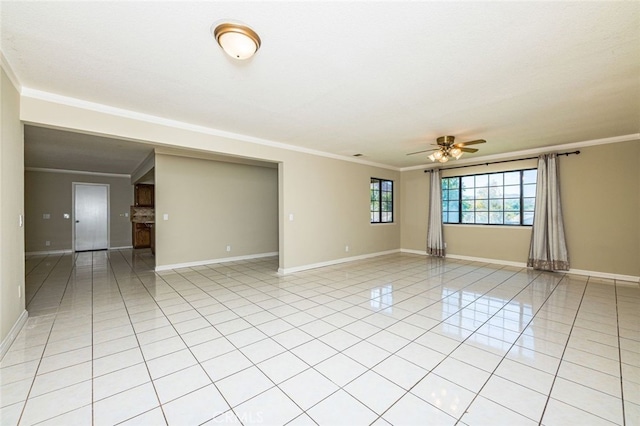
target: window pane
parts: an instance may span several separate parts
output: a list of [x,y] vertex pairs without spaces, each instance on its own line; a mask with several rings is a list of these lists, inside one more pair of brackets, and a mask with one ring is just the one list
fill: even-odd
[[491,200],[490,203],[490,210],[493,211],[502,211],[504,207],[504,204],[502,199],[497,199],[499,200]]
[[376,201],[377,202],[371,202],[371,211],[379,211],[380,209],[380,203]]
[[523,225],[533,225],[534,212],[525,212],[523,215]]
[[463,213],[462,218],[462,223],[474,223],[474,213],[472,212],[470,213]]
[[523,185],[523,196],[526,197],[535,197],[536,193],[536,185],[534,184],[527,184]]
[[490,215],[490,224],[503,224],[503,213],[501,212],[491,212]]
[[512,224],[519,225],[520,223],[520,217],[519,212],[505,212],[504,215],[504,223],[507,224]]
[[488,188],[486,187],[482,187],[484,188],[476,188],[475,193],[475,197],[476,199],[481,198],[479,199],[484,199],[488,198]]
[[392,220],[392,213],[388,212],[384,212],[383,214],[382,212],[382,221],[385,222],[391,222]]
[[487,201],[485,200],[476,200],[475,203],[475,210],[478,211],[487,211],[488,209]]
[[449,222],[452,223],[459,223],[460,218],[459,213],[460,212],[450,212],[449,215]]
[[370,216],[371,216],[370,222],[371,220],[371,222],[375,222],[379,221],[377,219],[377,214],[375,212],[371,212]]
[[468,211],[473,211],[474,207],[474,204],[472,200],[466,200],[468,201],[464,201],[460,204],[462,204],[462,210],[463,212]]
[[504,181],[502,173],[499,173],[495,174],[491,174],[489,180],[489,185],[492,186],[502,186]]
[[442,190],[446,190],[448,189],[448,185],[449,179],[443,178],[441,180],[441,188]]
[[462,192],[462,198],[463,200],[467,199],[473,199],[474,197],[474,189],[472,188],[468,189],[463,189]]
[[385,212],[391,212],[392,210],[392,202],[383,202],[382,205],[382,211]]
[[481,224],[487,224],[488,222],[488,213],[486,212],[477,212],[475,218],[476,223]]
[[387,191],[391,191],[392,189],[393,184],[392,181],[382,181],[382,190]]
[[371,191],[371,199],[372,201],[376,201],[379,200],[379,192],[377,191]]
[[462,188],[470,188],[474,187],[474,176],[466,176],[461,178],[462,182]]
[[457,201],[449,201],[448,204],[448,210],[451,211],[458,211],[459,209],[459,202]]
[[443,211],[442,216],[443,223],[448,223],[449,221],[448,217],[448,213],[447,211]]
[[453,177],[455,178],[448,178],[449,184],[449,189],[459,189],[459,183],[460,179],[457,177]]
[[523,201],[523,210],[526,211],[534,211],[535,209],[535,198],[524,198]]
[[516,184],[519,185],[520,183],[520,173],[521,172],[518,171],[514,172],[510,172],[504,173],[504,184],[507,185],[512,185]]
[[449,200],[459,200],[459,190],[455,189],[456,190],[449,190],[448,193]]
[[505,186],[504,189],[504,197],[507,198],[519,198],[520,196],[520,186],[518,185],[512,185],[510,186]]
[[490,187],[489,190],[489,194],[490,198],[502,198],[503,196],[503,187],[501,186],[499,187]]
[[523,171],[523,183],[526,184],[535,184],[537,180],[537,169],[532,169],[534,170],[527,170]]
[[448,201],[449,197],[449,195],[450,191],[446,190],[443,190],[442,193],[442,201]]
[[488,183],[489,179],[488,175],[478,175],[476,176],[475,177],[475,186],[478,187],[484,187],[488,186]]
[[505,199],[504,202],[504,210],[507,211],[520,211],[520,200],[518,199]]

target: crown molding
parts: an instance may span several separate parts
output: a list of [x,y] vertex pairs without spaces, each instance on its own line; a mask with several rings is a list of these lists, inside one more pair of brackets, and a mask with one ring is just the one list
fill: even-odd
[[350,162],[397,171],[401,171],[398,167],[382,164],[308,148],[299,147],[281,142],[234,133],[175,120],[168,119],[152,115],[105,105],[52,93],[29,88],[22,88],[21,92],[22,96],[97,112],[178,129],[230,139],[265,146]]
[[[640,133],[633,133],[635,134],[624,135],[606,138],[596,139],[559,145],[548,146],[531,149],[484,156],[471,159],[458,160],[453,164],[448,164],[455,167],[459,165],[482,165],[488,162],[510,159],[516,160],[520,157],[526,157],[545,153],[577,149],[592,146],[633,141],[640,140]],[[431,163],[399,169],[401,172],[417,170],[440,168],[445,171],[447,166],[442,166],[441,163]]]
[[23,89],[23,87],[14,71],[4,53],[0,49],[0,66],[5,72],[12,83],[18,92],[21,93]]
[[29,167],[25,167],[25,171],[41,172],[48,173],[74,174],[84,175],[101,176],[106,177],[125,178],[130,179],[132,175],[126,174],[109,173],[101,172],[96,172],[76,170],[58,169],[47,168]]

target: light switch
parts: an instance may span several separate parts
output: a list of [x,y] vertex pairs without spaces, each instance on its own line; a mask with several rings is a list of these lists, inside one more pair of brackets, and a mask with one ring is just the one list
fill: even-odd
[[24,223],[24,216],[21,214],[19,214],[19,227],[23,227]]
[[169,220],[169,214],[165,213],[164,215],[163,213],[163,220]]
[[68,213],[64,213],[63,216],[64,219],[70,219],[70,214]]
[[293,213],[290,213],[289,216],[289,221],[293,221],[294,220],[294,216]]

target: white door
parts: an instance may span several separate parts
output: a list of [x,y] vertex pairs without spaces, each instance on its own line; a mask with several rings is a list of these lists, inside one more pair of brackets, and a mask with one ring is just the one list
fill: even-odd
[[74,183],[74,189],[75,251],[103,250],[108,248],[108,185],[92,184],[84,184]]

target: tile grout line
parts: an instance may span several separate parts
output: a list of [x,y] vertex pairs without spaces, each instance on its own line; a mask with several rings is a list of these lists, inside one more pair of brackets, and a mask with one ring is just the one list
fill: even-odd
[[578,315],[586,294],[589,283],[589,278],[584,285],[581,298],[579,303],[576,309],[567,340],[564,346],[563,352],[562,352],[558,366],[555,373],[546,399],[545,404],[539,419],[538,425],[542,425],[543,420],[548,407],[556,380],[562,364],[566,350],[569,345],[569,343]]
[[[131,320],[131,315],[128,307],[117,276],[113,268],[113,264],[109,255],[108,257],[109,271],[112,273],[116,284],[131,326],[139,349],[142,355],[143,362],[144,364],[151,383],[153,387],[156,398],[158,402],[158,406],[161,410],[165,423],[165,424],[169,425],[162,407],[162,403],[159,397],[158,392],[152,377],[146,360],[142,351],[142,347],[139,340],[132,321]],[[124,419],[124,421],[134,418],[144,413],[139,413],[128,419]],[[132,268],[138,280],[142,283],[137,274]],[[124,258],[120,252],[117,253]],[[158,407],[153,407],[149,411]]]
[[[77,256],[72,255],[73,261],[73,266],[70,270],[70,273],[67,279],[65,284],[65,288],[63,294],[60,298],[58,305],[58,309],[54,315],[53,321],[49,330],[49,334],[45,343],[43,350],[43,352],[38,361],[38,365],[35,370],[31,385],[25,399],[23,407],[17,423],[20,424],[25,414],[26,408],[32,391],[36,380],[38,376],[38,372],[42,364],[42,361],[47,348],[57,320],[59,313],[59,307],[64,297],[66,290],[69,285],[71,278],[72,271],[76,269]],[[50,418],[41,420],[44,421],[49,420]],[[51,269],[53,270],[58,263]],[[59,415],[65,414],[64,412]],[[53,418],[58,417],[54,416]]]
[[624,391],[624,382],[623,375],[621,347],[620,334],[620,321],[618,305],[618,287],[616,282],[614,279],[614,292],[616,311],[616,325],[618,348],[618,357],[620,372],[620,391],[622,410],[622,422],[623,426],[626,426],[625,404]]

